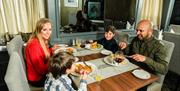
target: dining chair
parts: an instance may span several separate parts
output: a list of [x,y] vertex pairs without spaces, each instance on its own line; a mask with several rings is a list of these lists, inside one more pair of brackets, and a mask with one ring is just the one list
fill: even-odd
[[156,30],[156,28],[153,32],[153,34],[157,39],[162,40],[162,34],[163,30]]
[[9,91],[30,91],[30,90],[27,80],[25,71],[23,67],[23,65],[21,61],[20,55],[16,52],[12,52],[10,56],[10,57],[7,69],[5,76],[5,81],[8,87]]
[[7,46],[7,49],[9,56],[15,51],[16,52],[19,54],[23,64],[23,68],[25,69],[25,65],[23,53],[22,49],[23,47],[24,41],[22,39],[21,35],[17,35],[9,42],[8,42],[6,46]]
[[43,88],[37,88],[30,85],[28,83],[26,75],[26,65],[25,63],[23,54],[24,54],[23,46],[24,42],[22,39],[23,38],[19,35],[15,36],[7,45],[7,47],[8,53],[10,57],[6,72],[5,77],[4,79],[8,87],[9,91],[42,91]]
[[120,43],[118,42],[123,42],[121,41],[128,43],[128,41],[129,35],[127,33],[116,30],[115,33],[114,39],[115,39],[118,44]]
[[[172,54],[174,49],[174,45],[175,46],[173,42],[171,42],[164,40],[160,40],[160,41],[164,46],[166,51],[166,55],[167,55],[165,59],[168,63],[168,66],[171,59]],[[148,86],[147,91],[161,91],[161,90],[165,76],[166,75],[159,74],[158,75],[160,79],[157,81]]]
[[179,75],[180,75],[180,69],[179,71],[180,67],[179,65],[180,63],[180,46],[179,48],[180,44],[180,41],[179,43],[180,39],[180,33],[173,33],[167,32],[163,32],[163,39],[169,41],[173,42],[176,46],[175,46],[172,56],[169,66],[169,70]]

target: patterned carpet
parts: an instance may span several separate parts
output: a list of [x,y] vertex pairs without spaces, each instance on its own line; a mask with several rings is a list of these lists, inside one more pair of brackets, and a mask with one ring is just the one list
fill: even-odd
[[162,89],[162,91],[180,91],[180,76],[170,71],[169,71],[166,76],[164,82]]

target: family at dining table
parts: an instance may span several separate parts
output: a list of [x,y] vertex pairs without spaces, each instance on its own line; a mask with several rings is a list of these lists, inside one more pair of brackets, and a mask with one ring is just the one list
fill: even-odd
[[[73,55],[66,52],[61,52],[53,55],[53,51],[60,47],[56,44],[55,44],[50,48],[48,44],[51,35],[52,29],[52,25],[49,19],[43,18],[36,23],[36,27],[32,35],[27,43],[27,45],[25,49],[25,54],[27,70],[27,78],[29,83],[33,86],[39,87],[43,87],[44,86],[45,91],[51,91],[51,89],[65,89],[62,91],[74,91],[74,89],[71,85],[72,82],[68,76],[68,74],[74,71],[74,57]],[[168,64],[165,60],[166,55],[165,54],[165,50],[163,44],[153,36],[153,30],[152,26],[153,26],[150,20],[141,20],[138,24],[136,30],[136,34],[137,36],[132,40],[130,44],[128,44],[125,42],[120,42],[118,45],[114,38],[115,34],[115,30],[116,30],[114,26],[110,25],[106,28],[104,35],[104,38],[97,40],[98,43],[104,46],[104,48],[113,52],[114,53],[119,50],[123,51],[125,55],[128,55],[132,58],[128,59],[133,63],[139,66],[143,69],[151,73],[155,74],[160,73],[160,74],[164,74],[166,73],[168,69],[167,64]],[[87,74],[83,74],[83,78],[80,81],[80,86],[79,90],[84,91],[88,90],[87,89],[87,81],[86,83]]]

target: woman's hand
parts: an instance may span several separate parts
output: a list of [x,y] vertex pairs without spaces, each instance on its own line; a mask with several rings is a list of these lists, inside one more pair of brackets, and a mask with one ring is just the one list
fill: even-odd
[[55,43],[52,48],[53,52],[54,51],[57,49],[61,47],[56,43]]

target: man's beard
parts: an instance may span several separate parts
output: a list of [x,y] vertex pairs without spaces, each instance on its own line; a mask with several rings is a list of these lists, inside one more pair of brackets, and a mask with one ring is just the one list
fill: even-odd
[[143,36],[139,35],[137,37],[141,40],[143,40]]
[[143,37],[144,36],[138,35],[138,38],[143,41],[144,40],[148,39],[150,37],[148,35]]

